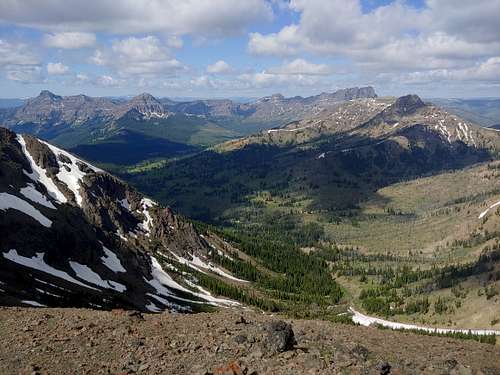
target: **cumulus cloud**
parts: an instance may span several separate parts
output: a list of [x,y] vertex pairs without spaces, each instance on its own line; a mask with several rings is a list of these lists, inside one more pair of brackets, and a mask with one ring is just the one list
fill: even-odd
[[[284,26],[278,32],[264,34],[256,32],[249,34],[248,52],[258,55],[287,56],[299,56],[305,53],[309,53],[352,61],[360,74],[367,76],[371,74],[413,77],[438,76],[448,79],[467,79],[467,74],[480,78],[474,73],[482,66],[491,70],[492,59],[500,54],[500,23],[497,18],[500,13],[500,0],[480,0],[473,2],[462,2],[459,7],[455,0],[427,0],[424,7],[418,9],[403,1],[395,1],[376,8],[368,12],[364,12],[360,0],[331,0],[327,2],[319,0],[291,0],[288,7],[298,15],[298,21]],[[269,73],[279,73],[279,69],[269,69]]]
[[213,64],[209,65],[208,65],[206,69],[207,73],[216,74],[222,74],[231,72],[232,70],[231,66],[223,60],[219,60]]
[[23,66],[11,66],[7,69],[6,74],[7,79],[21,83],[25,84],[29,84],[44,83],[46,80],[43,75],[42,67],[35,65],[25,65]]
[[50,63],[50,61],[47,65],[47,73],[50,75],[63,75],[67,73],[69,69],[69,67],[65,65],[60,62],[54,63]]
[[246,73],[238,76],[239,82],[243,84],[243,88],[249,89],[250,88],[279,88],[302,87],[308,87],[317,85],[319,81],[318,78],[308,75],[297,75],[279,74],[275,74],[263,71],[258,73]]
[[76,49],[94,46],[96,42],[96,37],[94,33],[80,32],[58,32],[60,33],[45,34],[43,38],[44,44],[48,47],[67,49]]
[[96,50],[90,60],[94,64],[102,66],[107,66],[114,70],[121,75],[147,75],[168,74],[185,69],[184,65],[179,61],[171,56],[167,47],[156,36],[147,36],[142,38],[132,37],[113,41],[110,51]]
[[0,2],[0,20],[4,22],[53,30],[92,31],[103,31],[122,34],[164,32],[176,35],[184,35],[188,34],[221,36],[238,34],[244,31],[246,27],[253,23],[271,19],[273,15],[271,5],[265,0],[186,0],[182,1],[174,0],[149,0],[146,5],[142,1],[130,0],[88,0],[83,2],[79,0],[51,0],[47,1],[31,0],[10,0]]
[[38,65],[39,61],[37,57],[32,53],[27,45],[23,44],[9,42],[5,40],[0,39],[0,67],[19,65]]
[[178,49],[183,47],[183,41],[181,37],[173,35],[174,36],[169,36],[166,43],[168,47]]
[[102,75],[96,78],[94,83],[98,86],[105,87],[119,87],[123,85],[125,81],[123,80],[117,79],[109,75]]
[[88,75],[83,73],[77,73],[75,77],[77,83],[85,83],[89,81],[90,79]]
[[39,59],[33,54],[28,45],[21,43],[15,43],[0,39],[0,70],[4,71],[6,78],[10,80],[22,83],[39,83],[44,81],[43,73]]
[[304,59],[298,58],[288,63],[278,67],[269,68],[267,71],[268,73],[289,75],[330,75],[332,72],[331,68],[325,64],[316,64],[308,62]]

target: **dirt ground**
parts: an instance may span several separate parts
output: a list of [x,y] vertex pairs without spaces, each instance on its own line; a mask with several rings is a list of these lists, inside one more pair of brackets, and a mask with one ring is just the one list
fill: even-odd
[[[469,341],[388,331],[370,327],[351,326],[320,321],[286,320],[293,329],[294,337],[269,328],[274,327],[271,323],[282,318],[249,311],[224,310],[219,312],[188,315],[169,313],[142,315],[136,312],[117,310],[108,312],[81,309],[19,308],[0,308],[0,374],[196,374],[204,375],[238,374],[483,374],[500,374],[500,347]],[[281,339],[286,345],[279,346]]]

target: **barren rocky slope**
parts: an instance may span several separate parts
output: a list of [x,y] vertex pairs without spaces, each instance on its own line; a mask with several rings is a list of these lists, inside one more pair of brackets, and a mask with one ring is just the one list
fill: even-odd
[[276,317],[245,311],[226,310],[210,314],[168,314],[145,315],[117,310],[109,312],[80,309],[57,309],[1,308],[0,313],[0,374],[22,373],[31,374],[134,374],[228,374],[464,374],[500,374],[500,349],[491,345],[446,338],[433,337],[318,321],[291,320],[289,326]]

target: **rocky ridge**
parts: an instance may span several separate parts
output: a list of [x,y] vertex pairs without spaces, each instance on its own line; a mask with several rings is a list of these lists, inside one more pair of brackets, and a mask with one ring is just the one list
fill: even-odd
[[204,304],[234,304],[230,301],[216,298],[196,288],[196,278],[176,271],[176,281],[163,269],[156,257],[161,256],[189,266],[195,261],[199,270],[206,272],[215,271],[226,276],[219,268],[210,265],[207,256],[214,245],[197,233],[192,224],[174,214],[169,208],[165,208],[138,193],[120,180],[60,149],[29,135],[19,135],[0,127],[0,230],[2,234],[0,241],[0,303],[8,305],[85,306],[99,308],[123,307],[151,311],[160,311],[166,308],[185,311],[196,310]]

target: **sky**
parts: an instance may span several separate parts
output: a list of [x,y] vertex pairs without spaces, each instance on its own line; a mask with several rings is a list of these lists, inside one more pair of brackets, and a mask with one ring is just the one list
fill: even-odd
[[0,98],[20,98],[36,96],[44,88],[61,95],[123,96],[147,92],[160,97],[195,97],[199,98],[256,97],[278,93],[288,96],[300,95],[305,96],[346,87],[373,85],[379,95],[400,95],[415,93],[425,97],[500,97],[500,0],[171,0],[0,0]]

